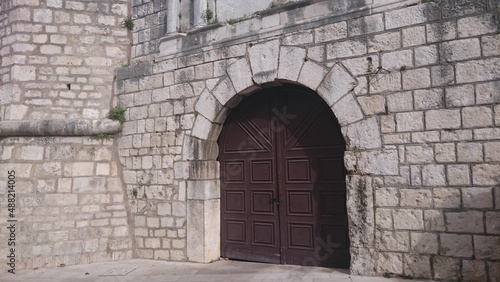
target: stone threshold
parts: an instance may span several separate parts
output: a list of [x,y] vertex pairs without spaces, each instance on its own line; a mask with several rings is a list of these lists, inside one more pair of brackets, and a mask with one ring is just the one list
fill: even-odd
[[118,121],[109,119],[92,120],[86,119],[59,119],[57,120],[9,121],[0,121],[0,137],[11,137],[34,136],[90,136],[98,134],[113,134],[121,132],[121,125]]

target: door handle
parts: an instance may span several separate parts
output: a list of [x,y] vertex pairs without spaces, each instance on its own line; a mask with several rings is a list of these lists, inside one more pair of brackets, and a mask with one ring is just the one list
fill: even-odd
[[276,198],[272,198],[270,202],[272,204],[276,203],[277,204],[279,205],[279,197],[274,197]]

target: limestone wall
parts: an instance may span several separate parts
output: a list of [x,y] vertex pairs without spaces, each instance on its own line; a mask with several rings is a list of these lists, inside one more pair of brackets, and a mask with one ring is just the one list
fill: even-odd
[[130,200],[138,257],[208,262],[218,258],[220,245],[219,200],[219,176],[216,141],[226,114],[246,96],[260,88],[282,83],[299,83],[316,91],[330,106],[340,122],[347,145],[345,161],[348,172],[348,205],[351,247],[351,272],[357,274],[389,274],[450,280],[493,281],[500,276],[500,127],[500,43],[497,5],[492,1],[459,1],[445,0],[426,4],[414,1],[311,1],[303,7],[278,9],[255,18],[232,25],[218,25],[182,36],[158,39],[158,51],[148,57],[136,53],[135,65],[118,70],[116,89],[118,103],[127,108],[127,119],[118,145],[127,191],[134,196]]
[[8,219],[12,219],[11,212],[7,209],[9,194],[8,175],[14,171],[16,208],[13,212],[15,223],[15,240],[16,269],[56,266],[128,258],[132,257],[132,247],[124,192],[113,137],[109,140],[95,140],[90,138],[93,133],[104,132],[100,126],[110,122],[102,122],[112,105],[114,70],[128,61],[129,45],[129,32],[120,25],[129,13],[128,1],[48,0],[1,1],[0,20],[0,82],[0,199],[1,204],[0,263],[2,272],[12,268],[8,265],[11,245],[7,245],[11,232],[6,228]]

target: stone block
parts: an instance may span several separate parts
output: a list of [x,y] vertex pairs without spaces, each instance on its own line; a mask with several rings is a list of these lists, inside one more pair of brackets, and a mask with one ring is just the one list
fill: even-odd
[[455,39],[457,36],[457,29],[455,21],[447,21],[445,22],[440,22],[429,24],[427,24],[427,41],[428,43],[444,41]]
[[381,141],[380,134],[377,121],[375,117],[373,117],[368,119],[352,124],[347,127],[347,131],[346,135],[349,141],[349,147],[354,147],[362,149],[373,149],[381,147]]
[[442,211],[438,210],[424,210],[424,220],[425,230],[434,231],[443,231],[445,230],[444,217]]
[[327,45],[326,50],[327,60],[337,59],[341,58],[352,57],[362,55],[367,52],[366,47],[366,41],[359,39],[355,40],[349,40],[337,42],[332,43]]
[[392,217],[392,213],[390,209],[385,209],[377,208],[375,212],[375,218],[376,226],[379,228],[387,229],[391,229],[393,228]]
[[472,257],[473,254],[472,237],[471,235],[444,234],[443,234],[440,234],[440,243],[441,241],[439,252],[440,255],[452,257]]
[[440,56],[441,60],[448,62],[465,60],[480,57],[481,53],[480,43],[478,38],[471,38],[467,39],[457,40],[445,42],[440,44]]
[[11,73],[12,81],[28,81],[35,80],[36,78],[36,67],[32,66],[26,66],[14,65],[11,69]]
[[444,93],[442,89],[432,89],[428,90],[414,90],[414,97],[415,109],[425,110],[428,109],[438,109],[444,107]]
[[403,209],[395,209],[393,212],[394,228],[397,230],[424,230],[423,215],[423,210]]
[[106,178],[102,177],[78,177],[73,179],[73,183],[72,192],[77,193],[93,193],[102,192],[106,190]]
[[481,43],[483,54],[483,56],[493,56],[500,55],[500,36],[498,33],[497,35],[485,36],[484,35],[481,39]]
[[[446,107],[460,107],[474,105],[475,101],[474,100],[474,89],[473,85],[462,85],[460,86],[446,87]],[[478,91],[478,96],[481,95],[482,91]],[[477,85],[476,88],[480,87],[480,85]]]
[[217,99],[220,103],[220,104],[224,106],[227,104],[230,106],[236,102],[232,101],[231,103],[227,103],[236,95],[236,91],[233,86],[233,85],[230,80],[228,78],[221,80],[219,83],[212,92],[213,94]]
[[44,147],[40,146],[33,146],[27,145],[29,146],[22,146],[19,158],[21,160],[32,160],[30,161],[38,160],[42,160],[44,155]]
[[458,36],[462,38],[465,37],[469,37],[481,35],[494,32],[498,30],[497,24],[496,23],[497,19],[493,13],[484,13],[480,15],[462,18],[457,20],[458,32]]
[[396,120],[397,130],[398,132],[419,131],[424,129],[423,114],[423,112],[409,112],[405,113],[397,113],[396,116]]
[[433,193],[434,207],[439,208],[457,208],[461,207],[461,198],[460,189],[456,188],[434,188]]
[[472,188],[463,188],[462,191],[463,206],[466,208],[480,209],[487,208],[493,208],[493,201],[492,192],[491,188],[483,188],[476,187]]
[[425,113],[426,129],[449,129],[460,128],[461,124],[460,111],[458,110],[430,110]]
[[449,64],[442,64],[440,65],[431,67],[431,76],[432,86],[443,86],[450,85],[455,83],[455,73],[453,65]]
[[252,74],[248,60],[247,61],[246,57],[236,61],[228,66],[227,71],[228,76],[231,80],[236,92],[239,93],[252,86],[253,85]]
[[418,5],[386,12],[385,17],[386,28],[391,29],[396,28],[423,23],[439,19],[441,15],[439,9],[437,9],[431,5]]
[[472,169],[473,177],[473,184],[476,185],[495,185],[499,184],[498,177],[500,177],[500,165],[492,164],[479,164],[477,165],[473,165]]
[[444,166],[442,165],[424,165],[422,169],[422,173],[423,185],[426,186],[442,186],[446,184],[445,177]]
[[357,99],[365,115],[371,115],[385,113],[385,99],[383,96],[377,95],[373,95],[375,96],[366,96],[358,97]]
[[400,92],[388,95],[387,98],[387,103],[388,111],[391,112],[409,111],[413,109],[413,97],[412,92],[408,91],[406,92]]
[[384,133],[395,132],[396,128],[395,120],[394,116],[390,115],[385,115],[380,117],[381,128],[381,132]]
[[75,194],[46,194],[44,198],[44,204],[45,204],[49,206],[66,206],[77,205],[78,201],[78,196]]
[[52,10],[48,9],[34,9],[33,14],[33,22],[38,23],[43,23],[47,24],[52,22],[53,16]]
[[372,173],[376,175],[399,175],[399,166],[398,155],[396,150],[388,150],[386,151],[369,151],[361,153],[360,159],[359,160],[360,170],[365,173]]
[[410,145],[412,146],[407,146],[405,147],[406,153],[406,160],[411,164],[432,163],[434,160],[434,155],[432,147],[427,145],[422,145],[418,146]]
[[400,189],[401,197],[400,203],[401,207],[409,207],[422,208],[427,207],[427,208],[432,206],[432,194],[431,190],[427,189]]
[[496,162],[500,161],[500,142],[486,142],[488,143],[484,143],[484,149],[485,161],[488,162]]
[[381,56],[381,60],[382,64],[381,64],[385,69],[393,71],[398,71],[402,68],[411,67],[413,67],[413,51],[411,50],[404,50],[400,51],[397,51],[385,53],[384,52]]
[[381,273],[385,273],[402,274],[403,272],[403,263],[402,254],[398,253],[391,253],[381,252],[378,257],[377,262],[377,272]]
[[395,50],[401,48],[401,37],[399,32],[391,32],[389,33],[384,33],[371,36],[368,37],[368,53]]
[[414,52],[415,60],[415,65],[416,67],[436,64],[438,61],[438,50],[436,45],[426,45],[428,46],[424,46],[416,48],[415,48]]
[[303,64],[306,57],[306,50],[302,48],[290,47],[281,47],[279,58],[278,77],[280,79],[285,79],[291,81],[297,81],[301,69]]
[[438,235],[433,233],[429,233],[411,232],[410,237],[411,235],[411,251],[420,254],[437,254],[439,245]]
[[445,142],[458,141],[471,141],[472,139],[472,131],[470,130],[444,130],[446,131],[441,131],[441,140]]
[[486,212],[486,219],[485,223],[487,232],[489,234],[494,234],[499,235],[500,233],[500,212],[498,211],[492,211],[490,212]]
[[469,281],[487,281],[487,279],[486,262],[478,260],[462,260],[462,276],[464,280]]
[[343,126],[356,122],[364,118],[362,111],[355,99],[352,93],[345,96],[337,102],[331,107],[336,116],[338,120],[340,125]]
[[429,69],[425,68],[419,68],[417,69],[413,69],[407,70],[403,72],[403,89],[413,89],[431,87],[430,73]]
[[337,23],[323,26],[319,27],[314,30],[315,40],[316,43],[320,43],[330,41],[341,39],[347,37],[347,22],[344,21]]
[[94,174],[94,163],[90,162],[78,162],[74,163],[66,163],[64,167],[64,175],[67,176],[73,176],[71,177],[80,176],[90,176]]
[[476,104],[496,104],[500,103],[500,81],[495,81],[493,82],[477,84],[476,87]]
[[483,147],[481,143],[458,143],[457,146],[457,153],[458,161],[461,162],[482,162],[483,160]]
[[492,125],[493,119],[493,115],[492,111],[490,107],[467,107],[462,110],[462,118],[463,126],[467,128],[474,127],[487,127]]
[[278,66],[279,50],[279,40],[273,40],[267,42],[256,44],[249,48],[248,51],[250,63],[253,75],[254,81],[259,84],[272,81],[276,78]]
[[380,207],[395,207],[399,205],[399,200],[398,189],[396,188],[377,188],[375,192],[375,204]]
[[355,36],[372,33],[379,32],[384,30],[384,26],[383,13],[362,17],[354,19],[348,21],[349,27],[349,36]]
[[465,211],[461,212],[446,212],[445,214],[446,224],[447,230],[451,232],[462,233],[483,233],[484,231],[483,216],[483,212],[477,211]]
[[307,48],[307,58],[317,62],[322,62],[325,60],[326,56],[326,49],[324,45],[319,45],[321,46],[314,46]]
[[309,32],[298,32],[300,33],[295,33],[288,35],[284,36],[282,40],[282,45],[287,46],[294,45],[292,46],[303,45],[308,44],[313,42],[313,34]]
[[482,81],[500,79],[500,58],[494,57],[496,58],[490,58],[478,60],[474,60],[468,61],[461,63],[456,63],[456,77],[457,83],[462,83]]
[[[365,77],[359,77],[359,76],[369,74],[373,72],[375,67],[379,65],[379,60],[378,56],[368,56],[366,57],[360,57],[342,60],[341,63],[353,76],[357,76],[358,81]],[[367,86],[363,85],[365,87]]]
[[310,88],[311,89],[316,90],[328,72],[328,70],[323,67],[322,66],[310,61],[306,61],[303,66],[298,79],[298,82]]
[[425,44],[426,40],[425,26],[416,26],[414,27],[406,28],[402,30],[403,47],[407,47]]
[[431,278],[432,272],[431,274],[431,269],[430,256],[426,256],[410,254],[406,254],[403,256],[404,260],[404,275],[412,277]]
[[496,260],[500,258],[500,236],[488,236],[474,235],[474,254],[475,258],[479,259]]
[[401,90],[401,72],[393,72],[389,73],[380,73],[369,77],[370,90],[371,94],[374,94],[382,92],[397,91]]
[[395,231],[381,231],[377,232],[378,242],[378,246],[379,250],[384,251],[395,251],[408,252],[410,245],[409,232]]
[[470,173],[469,166],[464,164],[457,164],[455,165],[447,165],[447,176],[448,184],[451,186],[470,185],[471,180],[470,179]]
[[455,281],[461,279],[460,270],[460,260],[455,258],[451,258],[439,256],[432,257],[432,263],[434,271],[434,278],[441,280],[450,280]]
[[195,110],[200,114],[207,118],[208,120],[213,122],[216,121],[216,120],[222,109],[222,106],[218,101],[208,90],[204,90],[195,106]]

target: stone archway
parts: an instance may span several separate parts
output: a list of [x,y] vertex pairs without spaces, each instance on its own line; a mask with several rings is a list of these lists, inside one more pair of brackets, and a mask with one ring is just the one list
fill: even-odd
[[347,206],[349,217],[349,235],[351,243],[351,274],[372,274],[375,259],[374,236],[374,217],[372,179],[371,175],[398,175],[398,152],[394,149],[382,150],[379,127],[376,117],[366,117],[357,101],[353,90],[359,83],[341,63],[335,63],[331,66],[327,67],[305,59],[305,49],[298,47],[280,46],[277,39],[249,46],[248,55],[227,66],[227,74],[211,90],[204,89],[195,107],[198,114],[190,136],[186,136],[183,145],[183,160],[189,163],[188,167],[174,167],[175,175],[182,170],[189,171],[189,180],[187,186],[187,253],[189,261],[208,262],[218,259],[220,255],[220,216],[219,165],[217,161],[217,140],[223,123],[230,109],[234,107],[246,96],[261,88],[284,83],[291,83],[303,85],[316,92],[329,105],[339,122],[347,145],[344,159],[347,171]]

